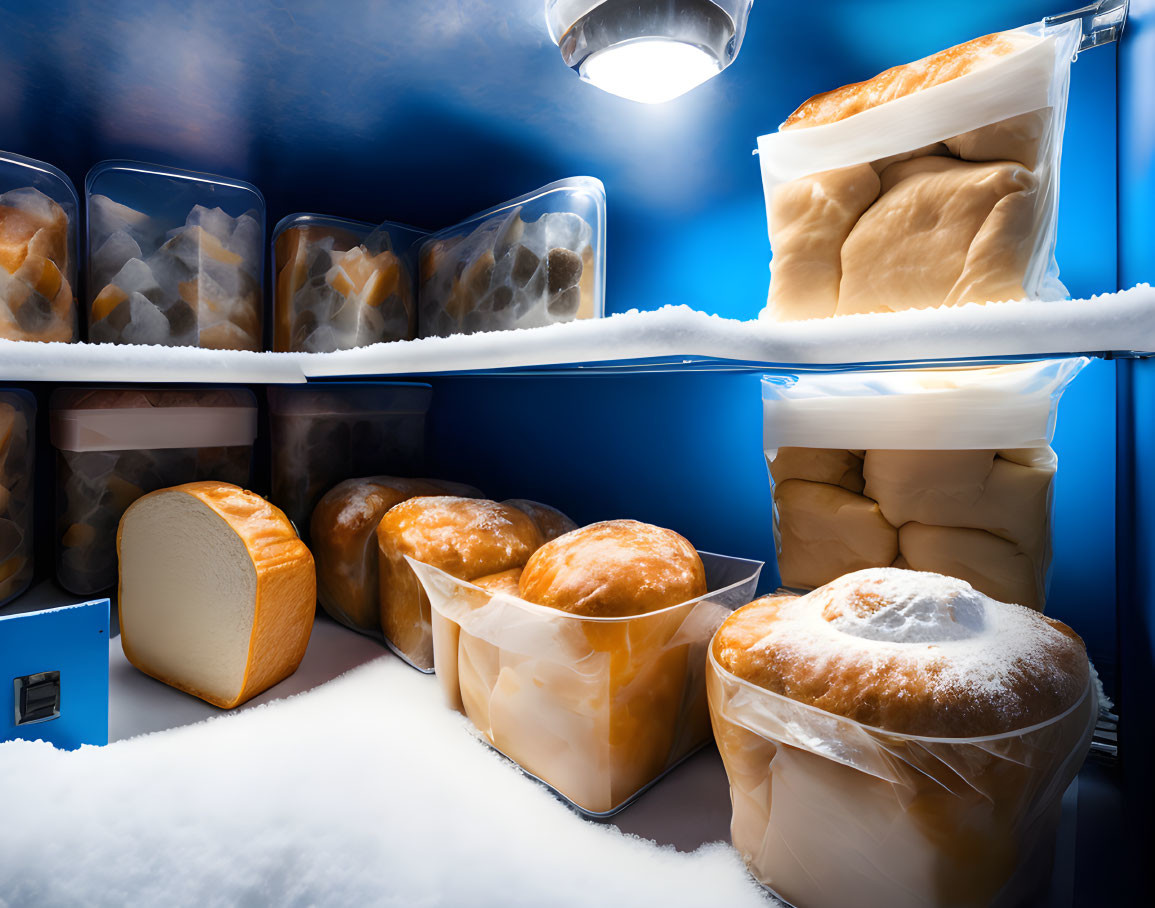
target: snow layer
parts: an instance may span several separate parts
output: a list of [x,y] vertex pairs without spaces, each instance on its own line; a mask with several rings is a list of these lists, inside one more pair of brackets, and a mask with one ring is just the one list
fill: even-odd
[[234,350],[212,350],[193,347],[174,347],[150,345],[35,343],[0,339],[0,379],[7,381],[48,381],[55,382],[84,381],[156,383],[184,382],[191,383],[299,383],[305,380],[300,368],[292,355]]
[[443,707],[437,683],[385,655],[311,692],[198,724],[75,752],[60,752],[41,741],[0,744],[0,907],[58,904],[115,905],[283,905],[558,906],[635,904],[756,906],[769,904],[729,845],[708,845],[688,855],[582,820],[472,736],[463,717]]
[[1147,284],[1082,300],[1009,302],[780,323],[765,319],[742,321],[713,316],[680,305],[651,312],[630,311],[606,318],[529,329],[386,344],[333,353],[301,355],[301,369],[310,377],[461,371],[657,358],[675,361],[680,357],[698,357],[786,365],[912,362],[928,360],[1080,353],[1155,351],[1155,291]]

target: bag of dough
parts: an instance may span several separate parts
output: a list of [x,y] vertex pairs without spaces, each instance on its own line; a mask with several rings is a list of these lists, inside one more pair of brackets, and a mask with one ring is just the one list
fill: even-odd
[[770,297],[762,317],[780,321],[1025,299],[1065,299],[1054,256],[1059,169],[1070,69],[1082,34],[1079,21],[1048,27],[1040,23],[975,39],[807,100],[774,132],[757,140],[772,251]]
[[870,567],[894,566],[958,577],[995,599],[1043,610],[1051,552],[1052,488],[1058,460],[1051,446],[1061,392],[1089,360],[1073,358],[997,367],[767,376],[763,378],[764,450],[772,484],[774,532],[781,584],[790,590],[811,590],[848,573]]

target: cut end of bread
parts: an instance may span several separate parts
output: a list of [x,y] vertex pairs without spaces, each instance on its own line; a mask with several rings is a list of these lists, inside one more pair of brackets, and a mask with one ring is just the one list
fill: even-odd
[[312,557],[282,512],[259,496],[223,482],[202,482],[161,490],[142,497],[125,512],[118,534],[120,573],[119,609],[122,641],[128,661],[145,673],[224,709],[237,706],[293,673],[299,665],[310,635],[315,603],[315,575]]

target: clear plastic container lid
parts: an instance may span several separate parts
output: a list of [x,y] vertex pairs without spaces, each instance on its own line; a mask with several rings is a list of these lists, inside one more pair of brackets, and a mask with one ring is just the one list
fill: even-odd
[[269,386],[268,397],[270,412],[278,416],[291,416],[317,418],[346,415],[360,416],[369,413],[394,414],[423,414],[428,411],[432,397],[432,386],[424,383],[394,382],[329,382],[302,386]]
[[577,319],[600,317],[604,314],[606,204],[604,185],[597,178],[583,176],[561,180],[482,212],[426,238],[419,246],[419,333],[423,337],[540,326]]
[[[75,300],[78,266],[80,258],[79,224],[80,202],[73,184],[63,172],[51,164],[8,152],[0,152],[0,223],[6,236],[5,244],[0,247],[0,266],[5,272],[0,278],[0,302],[11,308],[10,292],[7,288],[12,278],[20,279],[44,296],[56,299],[60,293],[59,280],[39,272],[34,275],[20,275],[26,268],[30,244],[37,244],[39,256],[49,261],[68,285],[67,304],[59,308],[69,310],[66,317],[49,318],[39,317],[30,322],[13,312],[14,324],[10,332],[0,322],[0,338],[74,341],[77,337]],[[20,224],[6,225],[10,218],[19,218]]]
[[57,389],[50,399],[52,443],[56,449],[76,452],[231,447],[252,445],[257,435],[257,402],[252,392],[243,388],[157,389],[135,388],[79,388]]
[[[90,340],[199,346],[220,349],[260,349],[266,213],[264,198],[255,186],[240,180],[131,161],[111,160],[94,165],[86,177],[87,223],[87,295],[90,312]],[[133,310],[127,326],[111,315],[125,301]]]

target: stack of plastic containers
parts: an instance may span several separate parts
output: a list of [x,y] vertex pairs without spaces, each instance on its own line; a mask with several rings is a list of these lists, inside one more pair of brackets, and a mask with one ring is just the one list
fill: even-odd
[[33,575],[33,482],[35,455],[35,400],[27,391],[0,388],[0,605],[19,595],[28,587]]

